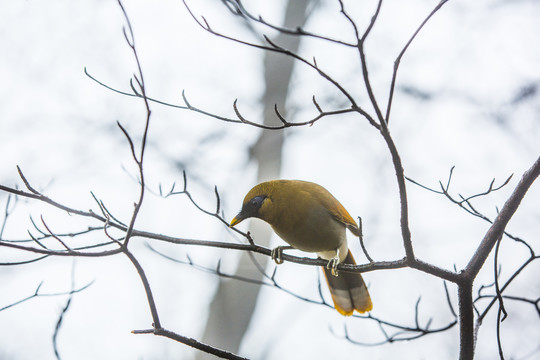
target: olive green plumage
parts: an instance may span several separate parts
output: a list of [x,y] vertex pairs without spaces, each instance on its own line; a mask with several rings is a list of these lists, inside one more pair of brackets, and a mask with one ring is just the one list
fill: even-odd
[[358,226],[351,216],[338,200],[323,187],[315,183],[297,180],[274,180],[259,184],[252,188],[245,197],[241,210],[231,222],[232,227],[247,218],[255,217],[267,222],[278,235],[291,246],[302,251],[317,253],[320,257],[329,261],[329,265],[325,269],[325,274],[336,309],[344,315],[351,315],[356,310],[363,313],[371,310],[372,305],[370,297],[362,277],[359,273],[349,273],[341,272],[338,277],[336,269],[338,263],[343,262],[355,264],[354,259],[348,248],[346,234],[347,227],[354,235],[359,236]]

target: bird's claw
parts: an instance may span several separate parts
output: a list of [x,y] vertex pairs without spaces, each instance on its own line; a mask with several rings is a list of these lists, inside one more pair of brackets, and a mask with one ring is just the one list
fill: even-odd
[[331,270],[332,275],[337,277],[338,275],[338,270],[337,268],[339,264],[339,257],[336,256],[328,261],[328,263],[326,267],[327,269]]
[[274,260],[276,264],[281,264],[284,262],[282,258],[283,248],[285,247],[279,246],[271,250],[271,256],[272,260]]

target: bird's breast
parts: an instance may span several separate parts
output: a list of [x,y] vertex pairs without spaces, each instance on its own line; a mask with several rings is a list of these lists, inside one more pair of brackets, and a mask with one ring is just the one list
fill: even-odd
[[310,252],[319,252],[323,251],[334,250],[340,247],[346,239],[346,229],[344,225],[336,220],[325,208],[318,206],[302,207],[298,209],[289,209],[280,212],[278,219],[269,223],[277,234],[285,241],[292,246],[300,250]]

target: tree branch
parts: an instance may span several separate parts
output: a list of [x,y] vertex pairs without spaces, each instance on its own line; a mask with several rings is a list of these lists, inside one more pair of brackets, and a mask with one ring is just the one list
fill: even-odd
[[516,211],[529,188],[540,174],[540,156],[535,162],[530,169],[525,172],[514,191],[505,203],[503,207],[484,237],[476,251],[464,270],[464,275],[472,279],[477,275],[496,243],[498,238],[503,234],[507,224]]

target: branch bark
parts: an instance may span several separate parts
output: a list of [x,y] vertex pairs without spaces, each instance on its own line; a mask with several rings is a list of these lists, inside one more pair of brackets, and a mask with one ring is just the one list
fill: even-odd
[[460,343],[460,360],[472,360],[474,357],[475,346],[474,329],[474,314],[472,292],[472,282],[466,281],[462,281],[458,286],[459,310]]
[[515,213],[528,190],[540,174],[540,156],[528,171],[527,170],[511,195],[506,202],[491,226],[486,233],[478,248],[465,268],[460,275],[458,286],[460,331],[460,360],[468,360],[474,358],[475,346],[474,313],[472,294],[472,286],[477,275],[493,248],[504,233],[506,227],[511,218]]

